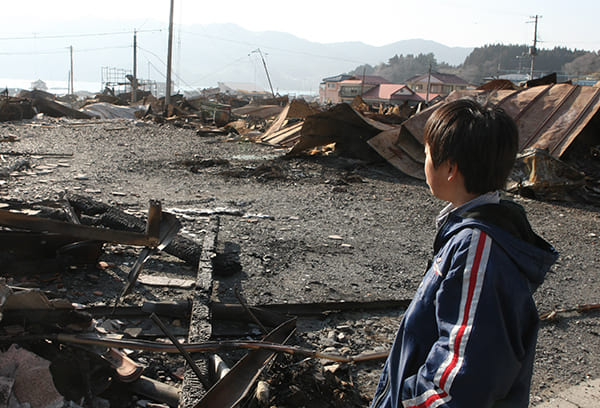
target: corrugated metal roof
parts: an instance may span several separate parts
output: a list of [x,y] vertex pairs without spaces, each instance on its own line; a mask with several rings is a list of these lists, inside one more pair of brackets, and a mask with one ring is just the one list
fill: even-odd
[[391,83],[388,80],[380,76],[372,75],[354,75],[351,79],[356,79],[361,81],[367,84],[375,85],[380,84]]
[[321,80],[324,82],[339,82],[352,77],[351,75],[345,74],[340,74],[335,76],[324,78]]
[[[436,72],[431,72],[431,82],[434,83],[455,84],[464,85],[469,85],[467,81],[453,74],[447,74]],[[425,81],[428,79],[428,73],[414,76],[405,81],[407,83]]]
[[[445,102],[467,97],[483,102],[488,101],[502,107],[515,121],[519,130],[519,151],[531,148],[545,149],[554,157],[559,159],[600,109],[600,88],[573,85],[564,83],[525,88],[518,90],[473,90],[455,91],[448,96]],[[423,147],[423,135],[425,123],[430,116],[441,104],[437,104],[403,122],[400,128],[383,132],[370,139],[368,143],[393,165],[411,176],[424,179],[422,165],[424,161]]]

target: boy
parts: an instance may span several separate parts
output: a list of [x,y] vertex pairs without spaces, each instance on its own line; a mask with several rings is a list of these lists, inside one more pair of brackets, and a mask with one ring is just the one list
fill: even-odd
[[539,321],[532,294],[558,256],[554,248],[532,231],[522,208],[517,204],[499,199],[498,190],[502,189],[513,166],[518,148],[518,131],[512,119],[499,108],[483,106],[472,100],[462,99],[445,104],[434,112],[426,124],[424,137],[426,158],[425,165],[426,181],[433,195],[450,203],[441,211],[437,221],[438,230],[434,242],[434,258],[402,320],[392,348],[383,370],[371,407],[443,407],[474,408],[497,407],[527,407]]

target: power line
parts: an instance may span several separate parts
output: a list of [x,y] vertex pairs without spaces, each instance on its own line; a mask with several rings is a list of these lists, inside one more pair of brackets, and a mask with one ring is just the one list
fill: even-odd
[[[263,45],[259,45],[261,48],[284,52],[292,54],[302,55],[319,58],[362,64],[368,64],[367,62],[363,61],[354,60],[346,58],[335,57],[323,55],[314,54],[306,52],[298,51],[289,49],[285,49]],[[258,44],[243,41],[239,41],[211,35],[185,31],[183,32],[187,34],[209,38],[238,44],[251,46],[254,49]]]
[[[221,66],[212,72],[205,75],[197,79],[197,81],[201,81],[220,72],[224,69],[236,64],[243,60],[247,59],[249,55],[244,55],[244,56],[226,64],[222,66]],[[194,88],[198,88],[195,85]]]
[[[42,51],[35,51],[13,52],[0,52],[0,55],[8,56],[23,55],[40,55],[59,54],[67,52],[68,48],[61,48],[59,49],[50,50]],[[128,45],[126,46],[119,46],[105,47],[82,49],[74,49],[75,53],[87,52],[109,50],[113,49],[117,49],[132,48]]]
[[[138,46],[138,50],[139,49],[152,55],[156,58],[157,58],[159,62],[165,66],[166,69],[167,65],[162,59],[162,58],[153,52],[150,51]],[[189,87],[193,87],[185,81],[175,72],[173,72],[173,75],[186,86]],[[164,72],[159,71],[148,59],[148,63],[158,72],[162,75],[165,76]]]
[[[71,34],[49,35],[41,35],[33,34],[32,36],[12,37],[0,37],[0,41],[7,40],[28,40],[49,39],[72,38],[94,37],[99,36],[122,35],[126,34],[130,35],[134,33],[133,31],[123,31],[119,32],[111,32],[80,34]],[[161,32],[163,29],[152,29],[150,30],[142,30],[136,32]]]

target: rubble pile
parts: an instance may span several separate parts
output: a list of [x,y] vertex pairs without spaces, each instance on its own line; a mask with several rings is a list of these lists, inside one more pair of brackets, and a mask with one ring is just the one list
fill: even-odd
[[[319,108],[300,100],[242,101],[227,95],[175,96],[170,106],[148,94],[132,105],[110,94],[99,94],[82,104],[36,91],[13,98],[0,97],[0,325],[0,403],[16,407],[202,407],[216,406],[281,407],[286,406],[367,407],[389,346],[429,258],[433,219],[440,208],[422,181],[422,126],[435,105],[419,112],[377,109],[359,102]],[[548,84],[511,94],[515,89],[482,89],[480,97],[501,99],[511,111],[525,129],[532,129],[527,115],[536,116],[535,137],[527,136],[507,194],[526,206],[537,229],[565,255],[539,291],[537,299],[543,320],[531,400],[544,400],[564,381],[598,375],[597,357],[589,351],[598,347],[597,263],[599,183],[597,93]],[[571,97],[588,98],[569,123],[559,114],[583,103],[562,97],[550,116],[539,119],[535,102],[564,91]]]

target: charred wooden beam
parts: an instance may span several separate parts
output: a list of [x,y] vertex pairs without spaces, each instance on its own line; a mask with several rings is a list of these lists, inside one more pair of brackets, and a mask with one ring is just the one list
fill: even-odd
[[[211,217],[208,225],[202,246],[202,250],[198,264],[197,279],[192,300],[192,306],[188,338],[189,343],[205,341],[211,337],[212,332],[212,328],[209,321],[210,313],[209,307],[212,291],[213,260],[216,255],[216,251],[217,241],[220,223],[220,217]],[[207,390],[200,381],[198,381],[189,366],[185,373],[182,388],[182,392],[180,404],[180,408],[192,408]],[[196,356],[192,355],[203,373],[208,374],[208,362],[205,356]]]
[[[105,203],[94,200],[86,196],[71,194],[68,199],[72,206],[80,213],[87,216],[82,218],[82,223],[88,225],[102,225],[110,228],[130,230],[142,233],[147,230],[147,224],[144,220]],[[167,253],[177,257],[193,265],[198,265],[202,248],[198,243],[184,236],[177,235],[164,250]]]
[[145,234],[127,231],[121,231],[75,224],[43,218],[4,210],[0,210],[0,225],[39,232],[49,232],[80,239],[100,241],[141,246],[148,246],[153,247],[158,244],[158,237],[152,237]]

